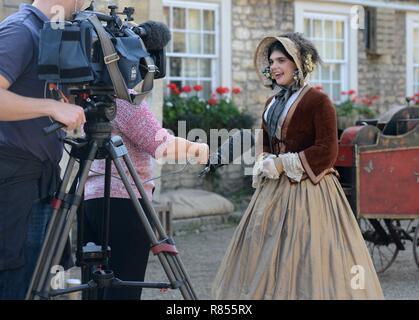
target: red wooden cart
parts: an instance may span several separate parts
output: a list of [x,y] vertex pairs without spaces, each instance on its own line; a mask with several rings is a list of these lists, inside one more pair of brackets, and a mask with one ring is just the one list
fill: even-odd
[[411,241],[413,245],[413,252],[416,263],[419,268],[419,224],[415,221],[419,216],[419,107],[400,107],[391,110],[378,120],[359,121],[356,126],[348,128],[343,132],[340,138],[338,158],[335,165],[341,176],[340,181],[354,213],[358,219],[363,235],[377,271],[382,273],[392,264],[400,250],[406,250],[406,241]]

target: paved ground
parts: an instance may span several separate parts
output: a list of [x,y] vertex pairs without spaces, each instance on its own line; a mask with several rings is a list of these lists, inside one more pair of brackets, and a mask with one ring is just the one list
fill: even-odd
[[[200,233],[193,233],[182,235],[175,237],[177,247],[180,251],[180,255],[190,276],[195,289],[200,299],[210,299],[211,283],[232,236],[234,231],[235,227],[230,226],[214,231],[207,231]],[[383,274],[379,276],[386,299],[412,299],[419,300],[419,269],[417,268],[413,258],[410,242],[407,247],[406,251],[400,253],[393,265]],[[159,262],[156,257],[151,257],[146,277],[146,281],[151,281],[166,282],[166,277]],[[182,298],[178,290],[170,291],[166,293],[162,293],[158,290],[152,289],[144,289],[143,299],[166,299],[166,300]]]

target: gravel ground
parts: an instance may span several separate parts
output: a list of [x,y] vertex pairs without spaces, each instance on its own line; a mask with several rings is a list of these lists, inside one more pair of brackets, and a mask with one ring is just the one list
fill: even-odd
[[[235,227],[231,226],[217,230],[192,233],[181,235],[175,237],[176,245],[180,252],[180,256],[186,268],[199,298],[204,300],[211,299],[211,285],[234,231]],[[419,300],[419,270],[416,266],[412,253],[411,243],[407,243],[406,251],[400,252],[396,260],[391,267],[379,276],[386,299],[410,299]],[[159,282],[166,282],[166,277],[160,263],[156,257],[150,257],[150,261],[148,267],[146,277],[146,281]],[[163,294],[159,290],[151,289],[143,289],[143,299],[163,300],[182,299],[179,290],[171,290]]]

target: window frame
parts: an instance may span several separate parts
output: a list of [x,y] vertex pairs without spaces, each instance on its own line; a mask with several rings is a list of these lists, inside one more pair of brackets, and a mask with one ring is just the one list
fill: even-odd
[[[414,48],[417,47],[419,48],[419,45],[415,46],[413,42],[414,40],[414,35],[413,31],[415,27],[419,30],[419,13],[407,13],[406,16],[406,96],[412,96],[416,93],[419,92],[419,80],[415,84],[415,68],[419,68],[419,63],[415,65],[414,62]],[[417,92],[414,91],[416,85],[418,89]]]
[[[163,0],[163,8],[168,7],[172,8],[176,7],[188,9],[211,10],[215,10],[215,32],[211,34],[215,34],[215,54],[174,53],[167,53],[169,63],[169,57],[205,59],[212,59],[212,77],[186,77],[182,75],[179,77],[171,77],[170,72],[170,64],[168,64],[167,81],[190,81],[196,80],[211,81],[211,90],[213,91],[220,85],[231,86],[231,28],[230,24],[231,18],[231,0],[189,1],[167,0]],[[192,33],[196,33],[202,35],[207,33],[201,29],[197,32],[188,30],[186,24],[186,30],[187,34]],[[175,32],[179,29],[173,29],[173,21],[169,21],[172,23],[169,27],[172,32]],[[203,36],[201,42],[201,47],[203,44]],[[188,40],[186,44],[188,52]],[[186,18],[186,23],[188,23],[187,15]],[[169,43],[172,47],[173,42]]]
[[[340,67],[340,73],[341,75],[340,82],[329,78],[328,83],[333,84],[341,83],[341,91],[348,90],[349,84],[348,86],[349,60],[348,58],[349,54],[349,40],[348,36],[349,20],[347,16],[341,15],[333,15],[320,13],[304,12],[303,23],[305,23],[305,19],[314,19],[322,21],[322,28],[324,28],[323,21],[343,22],[344,27],[343,32],[344,55],[344,59],[339,60],[333,59],[327,59],[323,57],[323,62],[330,65],[334,64]],[[323,46],[325,43],[325,35],[322,39],[314,37],[310,39],[313,41],[323,41]],[[321,31],[325,32],[325,28]],[[322,82],[318,83],[322,85]],[[334,102],[340,102],[339,100]],[[336,41],[333,43],[337,43]]]
[[[341,76],[342,82],[342,92],[351,89],[358,91],[358,29],[352,29],[350,25],[351,11],[352,6],[347,4],[315,3],[304,1],[295,1],[295,31],[298,32],[304,33],[304,18],[320,17],[323,19],[345,21],[344,35],[346,43],[345,44],[345,57],[346,65]],[[333,60],[328,60],[324,60],[333,63]]]

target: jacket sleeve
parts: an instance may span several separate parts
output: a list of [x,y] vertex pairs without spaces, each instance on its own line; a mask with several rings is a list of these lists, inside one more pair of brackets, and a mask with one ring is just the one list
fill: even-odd
[[324,96],[315,107],[313,116],[315,135],[315,143],[311,146],[299,153],[300,159],[305,171],[313,183],[317,184],[325,174],[328,169],[332,168],[336,160],[338,151],[338,140],[337,127],[336,112],[330,100],[327,96]]

